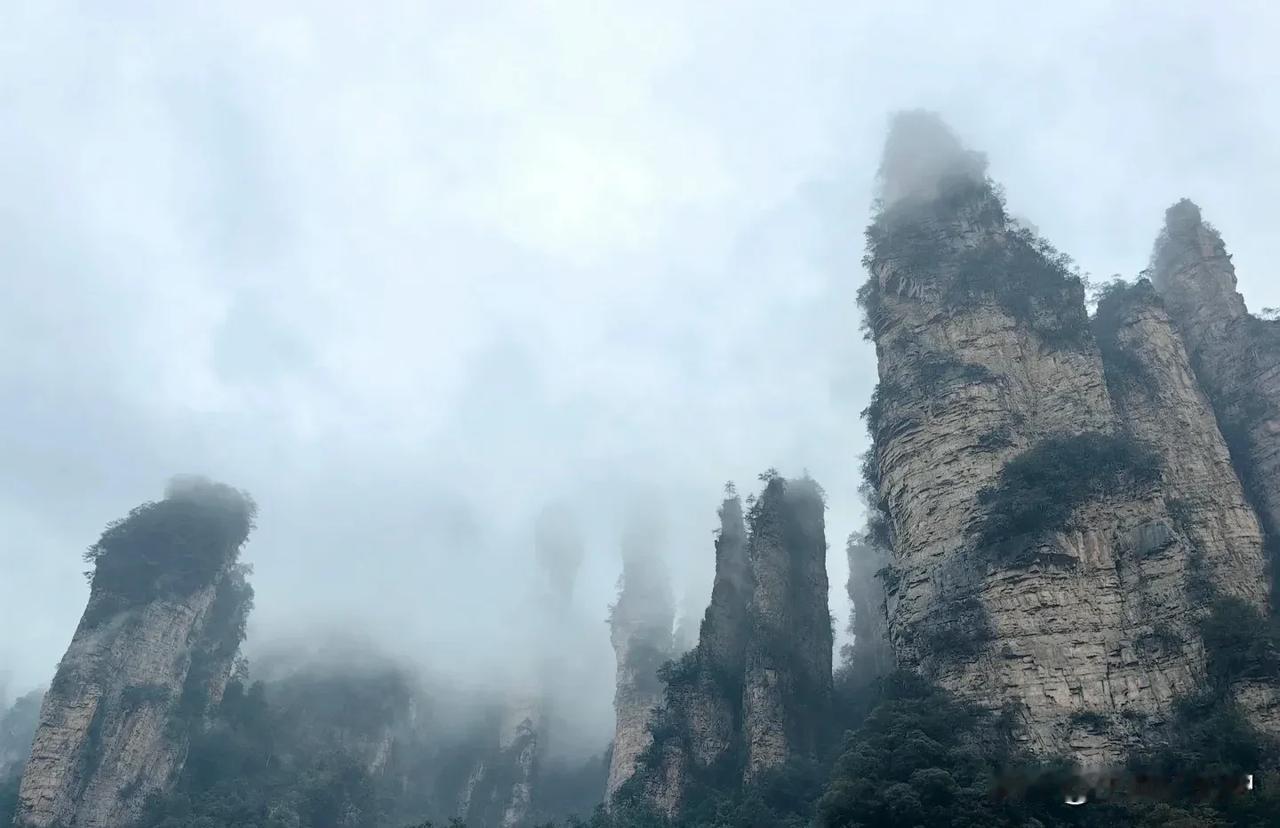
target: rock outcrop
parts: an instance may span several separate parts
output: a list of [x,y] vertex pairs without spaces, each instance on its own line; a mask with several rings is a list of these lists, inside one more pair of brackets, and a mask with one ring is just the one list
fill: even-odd
[[1157,586],[1171,571],[1153,561],[1175,546],[1166,540],[1175,532],[1184,535],[1193,552],[1184,575],[1185,591],[1208,585],[1216,594],[1235,597],[1262,610],[1268,602],[1262,529],[1231,461],[1229,450],[1219,429],[1211,403],[1197,381],[1188,354],[1162,302],[1150,282],[1144,279],[1131,286],[1113,285],[1101,299],[1094,323],[1105,366],[1109,390],[1124,429],[1157,452],[1162,466],[1161,490],[1173,525],[1149,526],[1135,545],[1144,551],[1132,589],[1149,598],[1148,614],[1187,603],[1177,599],[1176,581],[1157,590]]
[[1197,377],[1212,401],[1238,471],[1261,518],[1274,562],[1280,547],[1280,321],[1262,319],[1249,313],[1237,286],[1235,270],[1220,234],[1203,220],[1198,206],[1184,199],[1166,210],[1166,224],[1155,245],[1150,279],[1165,302],[1186,345]]
[[644,801],[668,817],[681,811],[693,786],[708,780],[748,782],[791,759],[815,755],[824,737],[823,718],[830,702],[832,637],[825,566],[824,507],[820,489],[809,478],[787,481],[771,473],[761,497],[750,506],[748,535],[739,499],[731,492],[720,508],[721,527],[716,544],[716,570],[712,598],[701,625],[698,646],[663,670],[664,699],[650,726],[656,740],[639,762],[635,778]]
[[71,828],[117,828],[137,818],[147,797],[167,789],[183,766],[190,731],[222,697],[253,595],[236,558],[253,525],[255,506],[247,495],[222,485],[196,479],[174,480],[162,501],[144,504],[109,526],[87,557],[95,567],[88,606],[43,702],[31,754],[22,779],[16,825]]
[[808,478],[786,481],[773,476],[749,513],[750,537],[747,551],[754,584],[748,608],[748,631],[744,672],[743,731],[746,748],[745,780],[749,781],[795,757],[816,757],[823,744],[826,718],[830,707],[833,637],[829,608],[823,497],[816,483]]
[[682,807],[693,776],[737,759],[734,749],[741,726],[742,683],[748,627],[748,608],[753,582],[747,556],[747,535],[741,501],[730,486],[719,510],[720,527],[715,543],[715,572],[711,599],[700,626],[698,644],[663,674],[664,699],[653,720],[652,729],[664,738],[649,750],[651,767],[642,768],[645,798],[664,814],[673,815]]
[[[1262,594],[1245,583],[1261,566],[1257,540],[1221,457],[1222,441],[1202,395],[1198,396],[1176,339],[1153,305],[1142,305],[1120,335],[1138,363],[1161,379],[1182,408],[1174,415],[1135,396],[1114,406],[1102,357],[1085,312],[1083,286],[1061,254],[1009,218],[980,156],[965,149],[932,114],[909,112],[895,120],[881,170],[884,200],[867,234],[869,281],[859,294],[878,355],[880,383],[867,415],[874,443],[868,475],[893,559],[885,578],[890,637],[899,663],[931,674],[947,688],[988,707],[1016,710],[1017,737],[1033,754],[1071,754],[1087,766],[1117,761],[1133,741],[1136,720],[1158,729],[1176,697],[1192,690],[1203,676],[1204,662],[1194,623],[1207,598],[1191,588],[1202,578],[1257,605]],[[1192,489],[1209,479],[1224,487],[1196,510]],[[1195,433],[1180,446],[1158,432],[1174,420]]]
[[617,662],[614,706],[616,718],[615,734],[604,801],[609,801],[620,786],[633,775],[638,758],[653,741],[648,727],[653,711],[662,700],[662,687],[657,671],[673,654],[674,601],[671,586],[663,564],[642,525],[632,525],[623,541],[623,568],[618,599],[610,613],[611,639]]

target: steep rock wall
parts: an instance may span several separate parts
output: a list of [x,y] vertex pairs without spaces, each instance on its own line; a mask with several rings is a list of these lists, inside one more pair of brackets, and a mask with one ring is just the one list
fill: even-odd
[[[1195,592],[1200,584],[1210,585],[1215,593],[1235,597],[1260,610],[1267,606],[1262,529],[1237,476],[1210,402],[1197,381],[1184,346],[1162,302],[1149,282],[1145,279],[1130,287],[1115,287],[1101,300],[1095,322],[1113,400],[1126,430],[1156,449],[1162,460],[1162,491],[1174,526],[1152,528],[1156,535],[1146,545],[1163,544],[1168,528],[1184,533],[1194,553],[1190,560],[1182,561],[1187,589]],[[1172,547],[1164,545],[1139,561],[1140,583],[1146,589],[1161,579],[1168,567],[1152,562]],[[1194,600],[1191,607],[1164,591],[1152,597],[1152,603],[1202,610]]]
[[816,757],[824,741],[824,725],[829,708],[832,677],[832,634],[825,563],[824,502],[816,483],[807,479],[785,481],[774,476],[750,511],[748,555],[754,586],[748,606],[749,637],[746,648],[743,697],[743,732],[746,748],[745,778],[749,781],[795,757]]
[[[1070,753],[1087,765],[1117,761],[1133,740],[1139,718],[1159,726],[1175,697],[1193,688],[1203,667],[1192,642],[1184,649],[1143,646],[1166,617],[1191,618],[1194,609],[1183,588],[1194,549],[1171,516],[1157,467],[1160,458],[1136,446],[1112,407],[1101,358],[1084,310],[1083,288],[1059,253],[1009,219],[981,164],[932,116],[913,112],[894,123],[881,172],[888,200],[868,230],[868,283],[859,294],[878,353],[880,384],[867,416],[875,440],[870,482],[887,521],[893,560],[886,586],[891,639],[900,664],[931,673],[946,687],[991,708],[1012,706],[1023,746],[1040,755]],[[1144,578],[1153,573],[1161,576],[1154,598]],[[1041,504],[1050,482],[1063,491]]]
[[653,726],[667,738],[650,750],[654,770],[645,780],[645,798],[664,814],[673,816],[682,806],[693,776],[732,760],[740,725],[743,672],[747,637],[747,607],[752,589],[752,579],[747,557],[747,536],[741,502],[731,491],[719,509],[720,528],[715,544],[715,572],[711,599],[700,626],[698,644],[663,675],[665,686],[662,706],[653,713]]
[[88,607],[44,700],[31,754],[22,779],[16,825],[79,828],[116,828],[137,818],[147,797],[169,787],[184,763],[190,730],[222,696],[253,594],[235,557],[252,526],[254,507],[249,497],[219,484],[188,480],[172,484],[165,500],[137,508],[124,520],[111,525],[89,555],[96,567]]
[[1250,314],[1237,287],[1235,270],[1220,234],[1205,221],[1196,205],[1185,199],[1166,210],[1166,223],[1154,249],[1151,277],[1183,337],[1198,379],[1209,394],[1247,492],[1261,519],[1274,560],[1280,545],[1280,322],[1263,320]]
[[[1193,372],[1191,361],[1162,300],[1149,281],[1143,279],[1133,286],[1114,285],[1105,291],[1094,320],[1113,399],[1126,428],[1158,451],[1162,459],[1162,490],[1173,525],[1158,523],[1145,528],[1140,546],[1149,551],[1131,560],[1126,585],[1142,603],[1143,618],[1150,630],[1138,645],[1183,659],[1200,674],[1207,664],[1200,624],[1222,598],[1236,599],[1265,615],[1269,604],[1263,531],[1238,476],[1210,402]],[[1280,725],[1280,689],[1274,680],[1257,678],[1236,682],[1230,690],[1250,724],[1275,736]],[[1175,530],[1190,543],[1190,555],[1178,555],[1179,545],[1169,542]]]
[[740,503],[733,495],[722,504],[714,594],[703,621],[698,647],[664,669],[665,695],[651,725],[656,738],[637,771],[645,801],[668,817],[685,807],[689,793],[698,783],[719,787],[754,781],[760,774],[795,758],[815,756],[825,739],[824,717],[830,704],[832,635],[825,566],[824,506],[820,488],[811,479],[785,480],[771,473],[759,499],[752,502],[747,534]]

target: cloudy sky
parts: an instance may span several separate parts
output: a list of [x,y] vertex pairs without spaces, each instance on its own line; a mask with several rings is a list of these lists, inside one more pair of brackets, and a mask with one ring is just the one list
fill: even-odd
[[573,610],[585,625],[581,661],[600,689],[585,716],[606,729],[612,665],[603,620],[619,568],[620,528],[639,502],[654,525],[654,554],[666,558],[695,607],[705,603],[716,505],[726,479],[751,490],[761,469],[809,470],[828,490],[833,611],[845,618],[843,539],[860,522],[856,458],[867,442],[858,415],[873,386],[874,354],[861,339],[853,300],[880,142],[893,109],[937,109],[970,146],[985,151],[1012,207],[1097,278],[1142,269],[1168,203],[1187,194],[1224,233],[1251,308],[1280,304],[1271,251],[1280,191],[1280,14],[1268,3],[870,3],[86,3],[15,2],[0,10],[0,527],[0,666],[14,690],[48,681],[86,598],[80,555],[108,521],[159,495],[169,474],[196,471],[250,490],[261,504],[260,527],[246,551],[258,593],[250,651],[324,625],[359,630],[446,673],[480,677],[507,660],[531,589],[533,521],[545,503],[560,500],[578,512],[588,547]]

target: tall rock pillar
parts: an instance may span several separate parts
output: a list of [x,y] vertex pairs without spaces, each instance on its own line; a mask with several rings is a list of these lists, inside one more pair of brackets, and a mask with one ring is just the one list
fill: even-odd
[[690,789],[713,778],[718,785],[735,778],[748,782],[791,759],[815,755],[823,739],[822,720],[830,702],[832,637],[825,566],[824,506],[820,489],[811,479],[786,480],[770,472],[760,499],[750,501],[749,534],[740,501],[731,488],[719,511],[721,525],[716,544],[716,571],[711,600],[701,625],[698,646],[663,670],[664,698],[650,725],[657,739],[636,767],[645,803],[667,816],[675,816],[686,806]]
[[741,725],[742,681],[748,632],[747,609],[753,587],[751,572],[747,557],[747,534],[740,500],[730,484],[718,513],[720,525],[715,543],[715,571],[711,599],[700,626],[698,644],[663,674],[664,688],[663,704],[655,712],[651,726],[666,736],[655,748],[655,766],[648,769],[644,793],[648,801],[660,812],[672,817],[682,808],[693,777],[736,759]]
[[816,483],[808,478],[787,481],[773,476],[749,513],[748,557],[755,585],[748,607],[749,637],[746,650],[743,699],[743,727],[746,750],[745,777],[748,781],[794,757],[816,757],[822,746],[831,694],[833,637],[829,607],[823,496]]
[[197,478],[173,481],[163,500],[138,506],[125,518],[110,525],[87,556],[94,567],[89,602],[69,648],[44,699],[32,750],[21,784],[16,825],[37,828],[118,828],[137,819],[148,796],[166,790],[183,766],[190,731],[221,698],[241,639],[253,593],[236,558],[253,525],[255,506],[247,494]]
[[1260,516],[1273,559],[1273,580],[1280,550],[1280,321],[1264,320],[1249,313],[1237,286],[1235,270],[1220,233],[1203,220],[1199,209],[1193,202],[1183,199],[1166,210],[1166,222],[1154,248],[1151,277],[1185,341],[1196,374],[1211,399],[1237,469]]
[[[1262,530],[1237,475],[1210,402],[1195,377],[1188,354],[1163,303],[1149,281],[1144,279],[1131,286],[1115,285],[1105,290],[1094,321],[1111,394],[1125,429],[1158,452],[1162,462],[1162,490],[1173,528],[1190,542],[1192,553],[1185,575],[1188,589],[1235,597],[1260,610],[1267,604]],[[1202,603],[1160,593],[1163,578],[1180,570],[1158,562],[1173,547],[1172,536],[1161,527],[1141,544],[1149,550],[1136,564],[1135,591],[1156,591],[1150,597],[1153,607],[1203,609]]]

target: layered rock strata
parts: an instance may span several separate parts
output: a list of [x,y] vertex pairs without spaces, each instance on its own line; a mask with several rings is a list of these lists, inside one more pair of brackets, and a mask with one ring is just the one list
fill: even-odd
[[[1198,397],[1173,333],[1151,312],[1126,328],[1126,343],[1145,336],[1135,358],[1166,382],[1183,410],[1174,416],[1134,398],[1118,414],[1085,309],[1082,285],[1062,255],[1008,217],[980,156],[964,149],[935,117],[911,112],[894,122],[881,172],[886,197],[868,232],[868,282],[860,294],[878,355],[880,384],[867,414],[874,441],[870,477],[894,556],[885,577],[890,636],[899,663],[933,674],[945,686],[992,709],[1008,706],[1017,713],[1017,735],[1033,754],[1071,754],[1088,766],[1117,761],[1132,743],[1139,719],[1158,728],[1176,697],[1193,689],[1204,673],[1195,625],[1206,599],[1187,585],[1204,578],[1259,605],[1261,593],[1245,583],[1261,565],[1256,538],[1229,469],[1221,464],[1222,441],[1202,394]],[[1223,486],[1223,516],[1206,515],[1220,503],[1183,513],[1198,482],[1212,479]],[[1176,447],[1164,433],[1172,416],[1193,433]]]
[[712,599],[702,622],[698,646],[664,670],[665,696],[651,726],[657,740],[642,760],[636,774],[647,802],[669,817],[683,809],[692,786],[709,779],[750,781],[791,759],[815,755],[826,733],[822,723],[830,702],[832,633],[828,608],[823,503],[818,485],[807,479],[787,481],[771,475],[760,498],[751,504],[748,535],[739,498],[730,495],[720,508],[721,527],[716,545],[716,571]]
[[[1268,604],[1262,529],[1234,467],[1210,402],[1192,370],[1191,361],[1167,311],[1150,282],[1143,278],[1134,286],[1112,289],[1101,301],[1094,322],[1104,359],[1109,389],[1125,430],[1156,450],[1162,465],[1161,489],[1174,530],[1184,535],[1192,550],[1191,568],[1186,574],[1186,590],[1194,593],[1200,583],[1211,587],[1216,594],[1236,597],[1260,610]],[[1166,528],[1162,526],[1140,546],[1159,548],[1142,559],[1136,589],[1149,589],[1164,576],[1150,561],[1171,547],[1162,540]],[[1178,604],[1162,593],[1151,597],[1152,603]]]
[[664,701],[652,716],[651,729],[663,738],[649,749],[650,767],[642,767],[645,797],[661,812],[671,817],[683,806],[692,775],[720,765],[731,753],[741,726],[742,681],[747,629],[747,609],[753,583],[747,556],[747,535],[740,498],[730,492],[719,509],[720,526],[715,544],[715,572],[711,599],[700,626],[698,644],[664,673]]
[[1212,401],[1236,465],[1262,521],[1274,562],[1280,543],[1280,321],[1262,319],[1249,313],[1238,288],[1234,266],[1219,233],[1202,218],[1199,207],[1184,199],[1166,210],[1166,224],[1155,245],[1150,279],[1164,300],[1187,348],[1197,377]]
[[795,757],[816,757],[824,743],[825,723],[830,704],[833,638],[829,609],[823,498],[815,482],[807,479],[785,481],[776,477],[771,479],[749,515],[751,531],[747,553],[754,584],[748,607],[748,635],[745,659],[743,701],[743,732],[746,748],[746,781]]
[[95,568],[87,609],[44,699],[30,757],[21,784],[16,822],[19,826],[74,828],[116,828],[136,820],[148,796],[165,791],[182,769],[190,733],[220,699],[231,671],[253,594],[236,557],[252,526],[255,509],[249,497],[227,487],[197,479],[172,483],[165,500],[140,506],[109,528],[88,555]]

